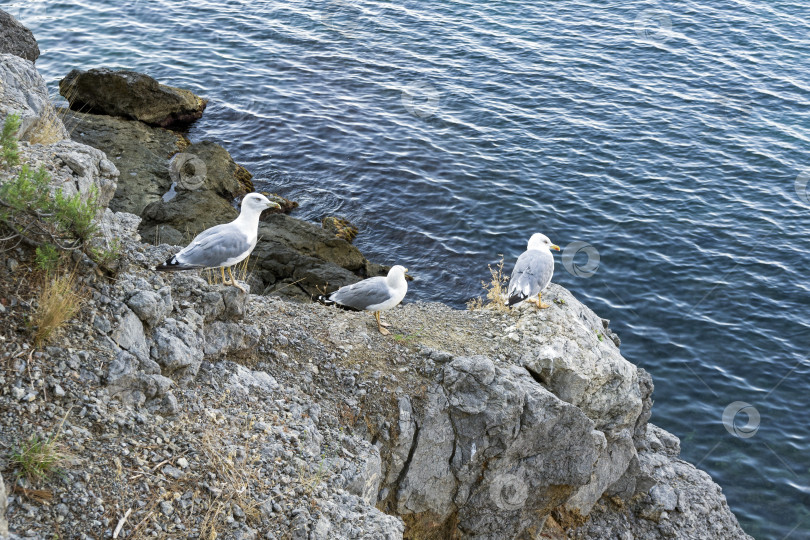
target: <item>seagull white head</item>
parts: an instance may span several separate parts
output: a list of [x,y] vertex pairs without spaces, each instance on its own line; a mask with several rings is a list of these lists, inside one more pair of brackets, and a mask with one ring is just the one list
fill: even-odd
[[395,265],[390,269],[388,273],[388,277],[394,279],[399,279],[400,275],[404,279],[407,269],[400,265]]
[[531,236],[528,242],[527,250],[546,250],[544,249],[560,251],[560,247],[552,243],[550,239],[544,235],[540,233],[536,233]]
[[259,214],[266,209],[271,208],[280,208],[280,205],[271,201],[263,195],[259,193],[249,193],[243,199],[241,205],[242,212],[246,212]]

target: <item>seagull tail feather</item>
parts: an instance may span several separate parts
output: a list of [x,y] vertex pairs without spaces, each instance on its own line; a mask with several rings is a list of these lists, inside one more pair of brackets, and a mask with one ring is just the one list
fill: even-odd
[[178,271],[196,269],[204,268],[198,265],[185,265],[177,261],[176,256],[173,256],[168,259],[162,264],[155,267],[155,270],[160,271]]
[[519,294],[517,294],[510,297],[509,298],[507,302],[507,306],[511,306],[516,304],[526,299],[528,297],[527,296]]

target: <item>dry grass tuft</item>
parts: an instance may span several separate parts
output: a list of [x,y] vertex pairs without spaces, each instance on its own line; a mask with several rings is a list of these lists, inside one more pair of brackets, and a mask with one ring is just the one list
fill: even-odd
[[83,295],[76,291],[75,280],[75,275],[71,273],[50,278],[41,289],[37,307],[32,318],[32,322],[35,329],[34,342],[35,348],[43,345],[56,336],[67,321],[68,321],[77,315],[85,299]]
[[214,428],[208,427],[200,439],[200,447],[210,469],[215,472],[221,482],[222,490],[211,503],[200,527],[201,538],[213,540],[218,537],[218,531],[225,528],[224,518],[232,503],[238,504],[245,513],[249,522],[256,522],[261,519],[257,501],[251,486],[258,481],[256,462],[260,459],[251,453],[248,441],[242,451],[236,451],[232,445],[224,444],[220,436]]
[[510,310],[506,303],[508,290],[508,278],[504,273],[504,262],[502,254],[498,263],[494,269],[490,264],[488,267],[491,277],[490,282],[482,281],[482,286],[486,294],[487,303],[480,297],[473,298],[467,304],[468,309],[472,311],[479,310],[492,310],[505,313],[508,313]]
[[32,144],[37,144],[50,145],[63,139],[62,135],[63,115],[60,115],[55,108],[49,102],[39,119],[34,129],[30,130],[28,136],[28,141]]

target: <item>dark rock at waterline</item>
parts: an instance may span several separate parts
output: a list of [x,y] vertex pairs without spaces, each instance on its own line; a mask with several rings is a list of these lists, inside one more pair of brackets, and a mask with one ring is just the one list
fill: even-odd
[[60,94],[68,100],[71,109],[94,114],[102,114],[138,120],[151,125],[167,128],[183,128],[201,117],[208,101],[187,90],[163,85],[150,76],[132,71],[103,68],[95,68],[87,71],[73,70],[59,82]]
[[31,31],[23,25],[8,13],[0,10],[0,53],[6,53],[15,55],[35,63],[40,54],[38,44]]
[[277,291],[285,296],[311,297],[358,281],[358,277],[367,277],[386,274],[388,267],[369,262],[357,248],[345,240],[338,238],[314,224],[281,214],[275,214],[269,216],[259,227],[259,242],[252,255],[256,262],[249,267],[252,273],[265,283],[265,293]]
[[158,200],[171,189],[172,181],[170,163],[171,156],[188,148],[191,143],[185,137],[169,130],[151,127],[140,122],[107,116],[81,113],[62,109],[60,114],[72,139],[104,151],[120,172],[116,193],[109,206],[112,211],[123,211],[140,215],[148,205]]
[[[193,144],[184,150],[185,156],[178,155],[174,158],[171,170],[179,189],[192,190],[197,189],[210,190],[225,198],[232,200],[254,191],[254,187],[251,180],[253,175],[246,169],[234,161],[228,151],[221,146],[209,140]],[[204,182],[200,185],[194,185],[193,178],[204,178]],[[185,167],[178,166],[184,161]]]
[[322,228],[338,237],[351,243],[358,233],[358,228],[347,219],[333,216],[327,216],[322,219]]
[[[149,126],[140,122],[102,115],[86,114],[62,109],[61,113],[72,139],[103,150],[116,165],[121,173],[116,194],[109,207],[114,211],[124,211],[138,215],[143,215],[147,206],[165,197],[170,199],[173,188],[178,193],[186,191],[209,191],[224,199],[224,208],[230,208],[231,201],[253,190],[250,173],[243,167],[237,164],[226,150],[213,142],[205,141],[193,144],[185,137],[169,130]],[[197,196],[192,199],[198,201],[208,196]],[[220,217],[224,214],[219,210],[214,217]]]
[[277,214],[289,214],[293,210],[299,206],[298,202],[287,199],[284,197],[275,193],[261,192],[264,195],[270,200],[278,204],[281,208],[271,208],[262,213],[262,220],[266,220],[270,215]]

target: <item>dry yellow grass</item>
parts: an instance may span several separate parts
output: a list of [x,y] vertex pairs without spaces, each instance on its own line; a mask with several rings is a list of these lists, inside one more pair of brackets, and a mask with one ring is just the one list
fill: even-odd
[[62,132],[60,128],[62,124],[62,117],[51,104],[47,104],[46,109],[40,117],[34,129],[30,130],[28,134],[28,141],[32,144],[39,144],[48,145],[62,140]]
[[235,502],[242,508],[251,523],[260,519],[257,502],[251,486],[258,481],[256,464],[260,459],[250,447],[250,441],[246,441],[240,458],[234,450],[234,447],[223,443],[221,436],[214,428],[207,427],[200,440],[200,448],[205,459],[207,466],[221,478],[226,488],[212,501],[200,527],[201,537],[208,540],[216,539],[221,528],[225,525],[223,519],[227,509]]
[[37,307],[33,315],[32,322],[35,328],[34,345],[38,347],[45,344],[59,333],[66,322],[76,316],[85,299],[83,295],[76,290],[75,275],[71,273],[48,278],[41,290]]
[[472,311],[486,309],[501,312],[510,312],[509,308],[506,302],[508,287],[507,283],[509,278],[504,273],[504,266],[503,255],[494,269],[490,264],[488,267],[491,277],[490,282],[482,281],[482,286],[486,294],[486,304],[480,296],[470,300],[467,304],[468,309]]

